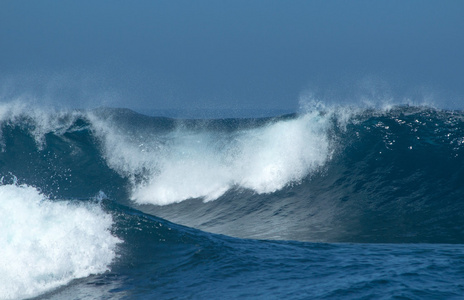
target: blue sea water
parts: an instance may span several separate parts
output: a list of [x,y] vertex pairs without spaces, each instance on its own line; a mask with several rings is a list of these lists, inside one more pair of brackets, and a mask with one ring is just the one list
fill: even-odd
[[126,109],[109,108],[59,111],[31,109],[20,102],[0,106],[0,299],[392,299],[458,299],[464,297],[464,113],[421,106],[396,106],[387,108],[315,107],[304,112],[273,117],[234,119],[176,119],[143,115]]

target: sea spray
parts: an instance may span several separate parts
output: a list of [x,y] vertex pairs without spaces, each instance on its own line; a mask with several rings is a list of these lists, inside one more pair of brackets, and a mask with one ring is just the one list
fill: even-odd
[[32,187],[24,185],[12,185],[0,185],[0,299],[16,299],[35,296],[65,284],[74,279],[105,272],[116,257],[116,246],[122,241],[111,234],[112,216],[106,213],[96,204],[82,204],[66,201],[51,201]]

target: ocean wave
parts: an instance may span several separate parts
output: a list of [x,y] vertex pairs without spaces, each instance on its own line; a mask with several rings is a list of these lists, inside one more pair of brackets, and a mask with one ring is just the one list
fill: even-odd
[[86,199],[103,190],[116,201],[177,223],[212,232],[247,238],[334,242],[408,242],[463,243],[463,194],[464,120],[462,112],[441,110],[422,106],[397,106],[380,109],[343,107],[327,108],[317,106],[302,113],[268,118],[248,119],[184,120],[145,116],[129,110],[107,108],[88,111],[49,112],[14,109],[2,115],[1,127],[3,148],[0,154],[0,175],[16,174],[20,183],[37,186],[48,195],[61,198]]

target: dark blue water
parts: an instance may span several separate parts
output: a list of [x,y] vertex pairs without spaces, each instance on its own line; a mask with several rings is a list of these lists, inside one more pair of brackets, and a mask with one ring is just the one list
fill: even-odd
[[31,110],[16,104],[1,107],[0,201],[0,299],[231,299],[242,298],[283,299],[426,299],[461,298],[464,294],[464,116],[461,111],[448,111],[425,107],[398,106],[389,109],[319,108],[302,113],[266,118],[185,120],[146,116],[124,109],[101,109],[89,111],[67,111]]

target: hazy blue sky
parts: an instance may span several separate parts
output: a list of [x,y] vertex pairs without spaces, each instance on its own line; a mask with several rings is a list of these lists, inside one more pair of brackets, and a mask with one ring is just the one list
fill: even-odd
[[301,95],[310,92],[320,99],[333,102],[354,101],[362,97],[427,97],[446,106],[463,107],[464,83],[464,1],[254,1],[250,0],[216,1],[39,1],[1,0],[0,5],[0,87],[3,100],[26,93],[44,102],[63,103],[73,106],[106,105],[136,108],[227,108],[296,109]]

